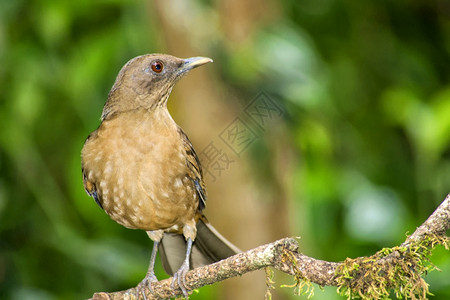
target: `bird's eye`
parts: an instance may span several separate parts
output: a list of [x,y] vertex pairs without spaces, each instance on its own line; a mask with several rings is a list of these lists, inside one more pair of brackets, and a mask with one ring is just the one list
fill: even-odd
[[159,61],[154,61],[153,63],[152,61],[151,67],[152,71],[154,71],[156,73],[161,73],[164,67],[163,63]]

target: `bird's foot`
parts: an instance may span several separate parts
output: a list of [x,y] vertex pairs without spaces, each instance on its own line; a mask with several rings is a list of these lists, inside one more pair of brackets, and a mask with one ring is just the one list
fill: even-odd
[[140,299],[139,296],[142,295],[143,299],[146,300],[147,300],[146,293],[145,294],[146,287],[152,293],[153,293],[152,284],[153,283],[158,281],[154,273],[148,273],[144,279],[136,286],[136,299]]
[[175,274],[173,275],[173,279],[171,285],[172,289],[176,288],[175,287],[174,285],[176,281],[183,294],[186,300],[190,297],[189,296],[188,290],[186,286],[186,275],[189,270],[189,264],[186,262],[181,265],[181,266]]

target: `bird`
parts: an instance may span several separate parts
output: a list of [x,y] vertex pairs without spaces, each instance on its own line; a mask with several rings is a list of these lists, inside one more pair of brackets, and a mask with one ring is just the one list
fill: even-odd
[[154,270],[158,249],[165,271],[173,276],[172,289],[176,281],[185,298],[189,296],[185,276],[190,269],[219,261],[240,252],[238,248],[222,236],[208,221],[203,212],[206,206],[207,195],[201,163],[187,135],[174,121],[167,108],[167,101],[176,82],[193,69],[213,61],[206,57],[193,57],[184,59],[169,55],[156,53],[141,55],[130,60],[122,67],[109,93],[101,115],[100,126],[88,136],[81,151],[82,176],[85,190],[106,213],[113,220],[127,228],[145,230],[153,245],[149,266],[145,277],[135,288],[145,297],[145,286],[152,292],[152,283],[157,281]]

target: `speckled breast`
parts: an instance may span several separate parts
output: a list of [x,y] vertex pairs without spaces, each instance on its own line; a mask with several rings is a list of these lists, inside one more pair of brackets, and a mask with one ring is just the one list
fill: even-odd
[[86,179],[95,185],[99,201],[106,213],[115,221],[129,228],[148,230],[168,228],[174,229],[181,228],[186,221],[193,219],[197,209],[198,203],[197,195],[192,181],[187,175],[187,170],[184,147],[176,136],[176,125],[171,118],[167,120],[161,120],[150,119],[144,115],[131,118],[123,114],[118,117],[102,123],[98,130],[87,140],[82,152],[82,161]]

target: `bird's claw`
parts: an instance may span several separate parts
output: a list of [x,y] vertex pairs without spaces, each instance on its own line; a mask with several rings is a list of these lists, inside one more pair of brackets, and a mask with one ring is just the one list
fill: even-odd
[[189,270],[189,266],[187,263],[183,263],[183,264],[173,276],[173,279],[171,285],[172,289],[176,288],[175,287],[175,282],[177,282],[179,287],[183,293],[185,299],[188,299],[189,295],[188,290],[186,286],[186,275]]
[[143,299],[146,300],[148,300],[147,299],[145,291],[147,287],[149,289],[151,293],[153,293],[152,284],[153,283],[158,281],[155,275],[156,274],[147,274],[145,278],[137,285],[136,290],[136,295],[135,293],[136,299],[139,299],[139,296],[142,295]]

